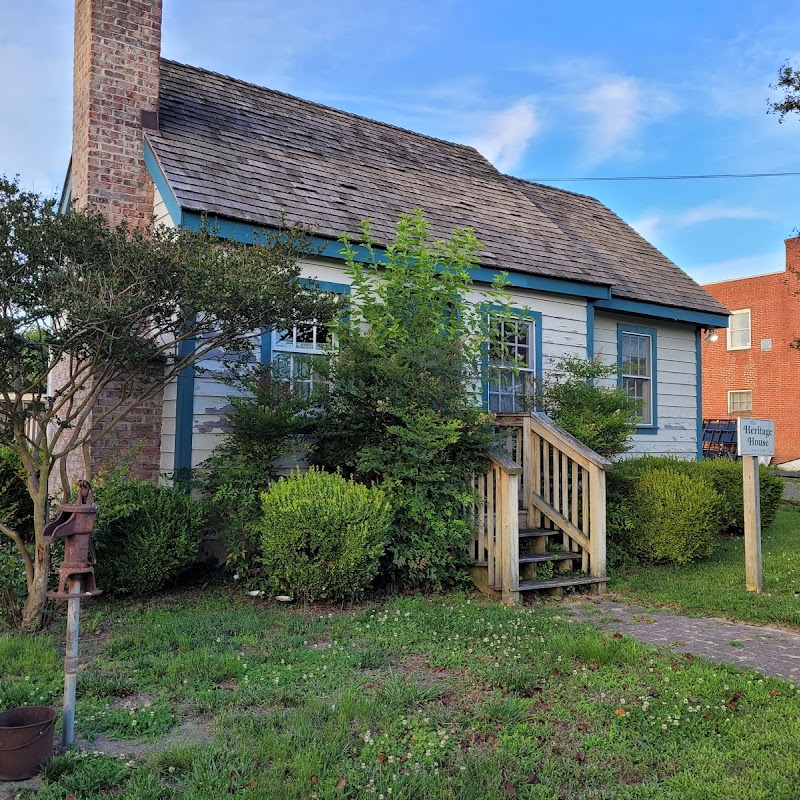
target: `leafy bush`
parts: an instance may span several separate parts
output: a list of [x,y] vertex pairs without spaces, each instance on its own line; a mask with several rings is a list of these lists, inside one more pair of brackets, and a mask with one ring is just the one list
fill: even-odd
[[556,423],[599,454],[611,458],[629,450],[631,437],[634,432],[639,403],[618,386],[607,386],[597,382],[609,378],[617,378],[617,367],[604,365],[599,359],[584,359],[572,356],[567,356],[555,360],[537,393],[537,403]]
[[390,507],[383,490],[357,484],[338,475],[312,469],[304,475],[298,474],[280,480],[262,495],[262,563],[268,588],[275,593],[287,593],[296,598],[337,600],[361,593],[377,574],[391,518]]
[[26,474],[20,457],[8,447],[2,446],[0,450],[0,520],[19,533],[27,540],[32,533],[33,521],[33,503],[26,486]]
[[[339,470],[365,484],[380,484],[390,489],[393,517],[383,568],[384,579],[397,585],[437,589],[464,580],[471,532],[463,513],[471,475],[486,469],[493,436],[491,416],[482,411],[472,388],[481,383],[483,347],[497,326],[492,325],[483,304],[471,301],[472,283],[468,269],[476,264],[479,244],[470,230],[455,231],[447,242],[432,242],[422,212],[401,216],[384,264],[371,251],[369,225],[362,224],[363,237],[373,261],[361,264],[345,239],[352,303],[347,317],[341,317],[335,327],[339,346],[324,371],[329,389],[316,431],[312,462],[330,471]],[[499,308],[500,319],[509,305],[501,284],[485,291],[487,304]]]
[[709,482],[697,477],[692,477],[676,469],[666,468],[654,468],[646,471],[635,480],[631,497],[632,527],[623,537],[622,543],[635,555],[644,560],[653,561],[668,561],[680,564],[712,554],[720,523],[720,496]]
[[94,536],[94,542],[97,555],[96,573],[98,586],[105,591],[128,594],[146,594],[162,588],[195,562],[199,547],[199,530],[203,516],[199,504],[193,501],[183,487],[158,486],[136,479],[126,479],[122,473],[114,473],[96,487],[95,500],[100,509]]
[[[710,481],[722,498],[721,525],[721,532],[731,534],[744,534],[743,473],[742,462],[723,459],[709,459],[694,465],[698,473]],[[760,466],[759,473],[762,530],[768,529],[774,521],[780,504],[783,492],[783,482],[766,467]]]
[[231,380],[231,384],[245,394],[230,397],[231,410],[226,413],[227,431],[223,442],[195,473],[195,484],[202,493],[209,527],[224,545],[227,553],[227,565],[245,585],[251,585],[260,575],[258,560],[260,549],[261,494],[276,477],[276,461],[302,446],[304,437],[310,430],[313,418],[314,398],[293,391],[272,366],[259,366],[253,371]]

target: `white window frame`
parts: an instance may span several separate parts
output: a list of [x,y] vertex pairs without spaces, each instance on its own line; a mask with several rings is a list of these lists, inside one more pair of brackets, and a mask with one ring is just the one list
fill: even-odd
[[[619,355],[620,385],[627,391],[629,395],[637,399],[646,399],[647,418],[643,417],[639,418],[635,427],[645,429],[654,429],[656,425],[656,378],[654,334],[633,328],[621,328],[619,338],[620,351]],[[630,337],[638,340],[647,342],[646,365],[646,373],[625,371],[625,360],[622,349],[625,337]],[[631,392],[627,381],[642,381],[648,387],[647,398],[638,398],[635,391]]]
[[[727,403],[728,413],[743,413],[752,412],[752,390],[729,390],[727,393]],[[734,395],[749,395],[749,405],[745,408],[734,408]]]
[[[285,378],[293,388],[300,386],[310,393],[316,388],[320,379],[311,368],[307,375],[298,375],[301,365],[301,358],[314,358],[327,357],[330,353],[332,345],[332,337],[329,329],[327,333],[327,340],[322,343],[318,343],[318,335],[320,327],[328,327],[315,320],[308,323],[301,323],[292,327],[291,341],[282,338],[283,334],[288,333],[288,329],[284,330],[273,329],[271,333],[271,359],[273,366],[285,361],[288,368]],[[311,326],[312,332],[311,343],[298,343],[298,329],[307,325]]]
[[[487,396],[488,410],[494,413],[518,413],[524,410],[523,405],[520,401],[520,395],[532,397],[535,385],[537,356],[536,351],[536,329],[537,321],[535,317],[515,316],[508,319],[497,320],[505,332],[505,326],[509,324],[526,326],[528,331],[527,342],[524,346],[517,343],[509,345],[509,360],[505,361],[492,360],[489,354]],[[503,399],[510,400],[510,407],[503,408]],[[527,357],[520,361],[520,351],[526,351]],[[503,387],[504,382],[508,388]]]
[[[727,349],[730,351],[751,349],[752,343],[752,319],[750,307],[745,309],[733,310],[729,319],[729,324],[727,330]],[[739,333],[745,330],[747,331],[747,344],[733,344],[732,333]],[[747,314],[747,325],[745,326],[734,328],[733,323],[737,316]]]

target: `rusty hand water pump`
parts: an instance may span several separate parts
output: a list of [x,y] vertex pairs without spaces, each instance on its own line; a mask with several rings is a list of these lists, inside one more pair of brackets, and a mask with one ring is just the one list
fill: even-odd
[[70,596],[68,589],[70,580],[74,578],[82,578],[81,594],[93,596],[103,593],[96,585],[91,555],[91,538],[99,508],[94,504],[92,488],[88,481],[81,479],[78,483],[78,495],[76,504],[61,503],[58,508],[59,515],[46,526],[44,533],[44,544],[49,544],[58,539],[65,539],[64,558],[59,568],[59,585],[56,591],[48,593],[48,597],[69,600]]

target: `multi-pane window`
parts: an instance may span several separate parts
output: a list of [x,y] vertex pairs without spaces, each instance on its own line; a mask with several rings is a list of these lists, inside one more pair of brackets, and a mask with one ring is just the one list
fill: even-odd
[[733,312],[729,319],[729,325],[727,333],[727,350],[748,349],[751,347],[751,314],[749,309],[746,309]]
[[741,390],[739,391],[728,391],[728,413],[747,412],[752,411],[752,390]]
[[326,357],[330,336],[327,326],[316,322],[299,324],[288,330],[272,332],[272,360],[282,378],[290,382],[295,389],[305,394],[310,393],[320,380],[313,368],[314,360]]
[[653,412],[653,337],[648,334],[629,332],[621,332],[620,337],[620,345],[621,349],[620,360],[621,385],[629,395],[639,401],[638,424],[644,426],[650,426],[654,425]]
[[488,402],[490,411],[501,413],[512,413],[531,407],[534,387],[535,369],[535,350],[534,321],[524,319],[498,320],[495,335],[496,342],[490,348],[489,361]]

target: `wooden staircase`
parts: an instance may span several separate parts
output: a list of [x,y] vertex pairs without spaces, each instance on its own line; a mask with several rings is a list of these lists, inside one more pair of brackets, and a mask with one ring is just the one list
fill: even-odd
[[539,411],[525,414],[498,415],[502,450],[492,455],[490,468],[486,475],[476,476],[474,483],[477,501],[471,510],[475,536],[472,543],[473,573],[480,588],[492,594],[499,593],[506,604],[519,603],[524,592],[532,592],[561,596],[565,588],[589,587],[598,592],[604,591],[607,582],[605,550],[606,542],[605,472],[612,464],[581,443]]

